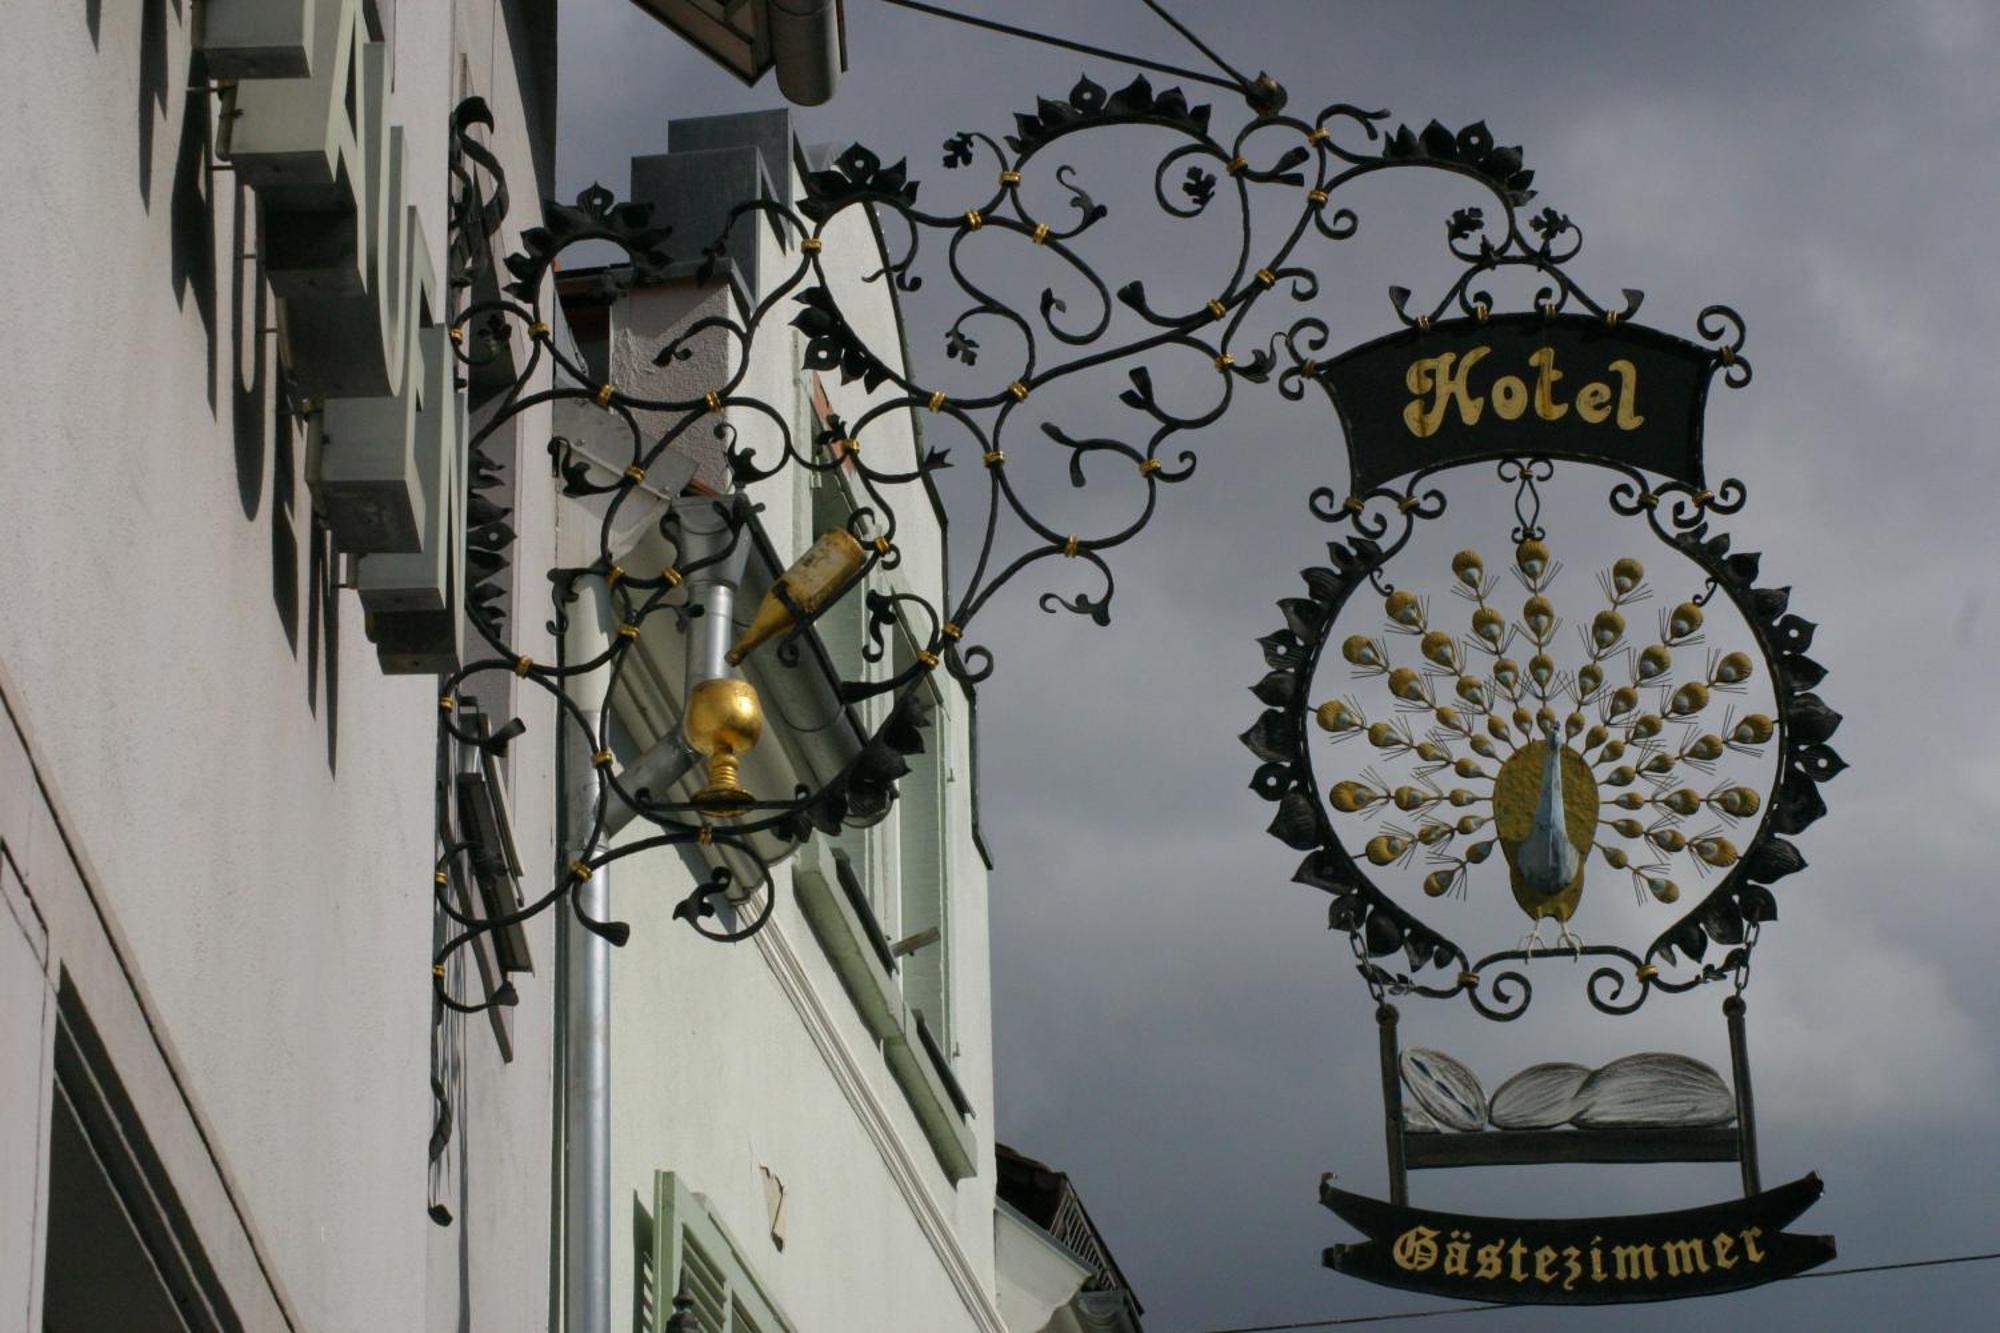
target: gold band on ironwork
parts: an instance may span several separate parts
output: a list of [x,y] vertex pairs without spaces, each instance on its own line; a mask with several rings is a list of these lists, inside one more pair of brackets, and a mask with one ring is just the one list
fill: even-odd
[[711,413],[719,413],[722,409],[722,403],[718,394],[712,390],[705,393],[704,400],[707,410]]
[[617,635],[629,639],[637,639],[640,635],[640,626],[634,623],[626,622],[619,625],[617,629]]
[[1317,144],[1327,141],[1331,136],[1331,131],[1323,126],[1315,128],[1308,136],[1309,143]]
[[1021,173],[1015,170],[1010,169],[1002,171],[999,175],[999,182],[1003,185],[1017,185],[1022,181]]
[[615,761],[615,756],[611,750],[606,749],[595,753],[592,757],[592,765],[598,767],[607,767]]
[[805,238],[801,243],[801,249],[804,254],[812,255],[820,253],[824,247],[821,239],[817,237]]
[[1050,229],[1047,223],[1038,223],[1032,234],[1032,242],[1038,246],[1045,244],[1050,233]]
[[873,539],[872,545],[878,554],[886,556],[892,548],[892,542],[884,535],[879,535]]
[[976,208],[972,208],[965,211],[964,220],[969,230],[976,230],[984,226],[984,219],[980,211]]
[[1326,190],[1317,188],[1308,192],[1308,199],[1316,206],[1323,206],[1329,201],[1330,195]]
[[1718,355],[1722,364],[1726,366],[1733,365],[1736,360],[1736,352],[1732,346],[1724,346],[1718,349]]
[[1004,451],[998,450],[985,451],[982,462],[989,468],[1001,465],[1006,462],[1006,455]]
[[532,658],[525,655],[516,657],[512,667],[517,676],[526,677],[535,665]]
[[439,707],[441,712],[449,713],[455,710],[455,701],[449,695],[439,697]]
[[1220,299],[1211,299],[1207,304],[1207,309],[1213,319],[1222,319],[1227,312],[1227,308]]
[[684,579],[683,574],[676,567],[668,566],[662,572],[662,577],[669,588],[679,587]]
[[1540,304],[1540,312],[1545,319],[1553,319],[1557,311],[1556,303],[1552,301],[1545,301]]
[[1163,468],[1163,461],[1157,458],[1147,458],[1138,465],[1138,470],[1141,476],[1149,476]]
[[1030,391],[1029,386],[1023,381],[1018,380],[1008,385],[1008,392],[1018,401],[1025,401],[1029,395]]
[[1399,512],[1407,514],[1417,508],[1422,502],[1421,498],[1414,494],[1403,496],[1398,502]]
[[1416,320],[1416,325],[1421,332],[1429,332],[1432,326],[1432,318],[1428,315],[1419,315]]
[[1219,355],[1213,360],[1217,369],[1226,373],[1230,367],[1234,365],[1234,356],[1226,352]]
[[432,966],[431,971],[432,975],[437,979],[441,981],[446,978],[446,970],[444,965],[440,963]]
[[711,846],[713,842],[713,830],[711,825],[703,824],[698,831],[697,838],[699,845],[706,847]]
[[608,382],[602,385],[595,395],[596,404],[601,407],[608,407],[615,390],[613,385]]
[[1364,510],[1365,505],[1362,499],[1355,495],[1349,495],[1343,503],[1342,509],[1351,514],[1359,514]]
[[1645,491],[1638,498],[1638,503],[1643,507],[1649,510],[1655,509],[1659,502],[1659,497],[1655,492]]
[[1315,375],[1317,370],[1317,361],[1308,357],[1299,364],[1299,372],[1306,377],[1311,377]]
[[463,343],[465,335],[463,327],[459,326],[454,326],[449,329],[448,334],[451,341],[455,343]]
[[940,659],[937,655],[925,650],[919,650],[916,654],[918,661],[922,663],[927,670],[934,670],[939,664]]
[[440,870],[434,873],[434,880],[437,885],[443,886],[449,883],[449,875],[446,871]]
[[536,322],[529,327],[528,333],[531,339],[539,340],[548,338],[552,332],[551,326],[545,322]]
[[947,621],[942,627],[940,632],[944,638],[957,642],[962,636],[963,632],[961,627],[954,622]]
[[1608,328],[1615,328],[1620,319],[1620,313],[1614,310],[1606,310],[1604,317],[1604,322]]
[[1636,970],[1635,976],[1642,982],[1650,981],[1659,975],[1658,965],[1646,964]]
[[1275,274],[1269,267],[1258,270],[1256,277],[1260,284],[1267,288],[1273,286],[1277,279]]
[[937,413],[950,401],[941,389],[931,394],[927,405],[930,412]]
[[1490,314],[1490,307],[1486,301],[1475,302],[1474,311],[1476,321],[1482,325],[1486,322]]
[[580,881],[588,880],[593,873],[591,867],[582,861],[572,861],[568,868],[571,876]]
[[1078,536],[1072,535],[1067,538],[1062,552],[1066,558],[1073,558],[1078,554],[1080,542]]
[[1226,173],[1233,177],[1243,172],[1248,166],[1247,159],[1239,155],[1230,160],[1226,165]]
[[606,577],[607,589],[616,587],[619,582],[626,576],[623,567],[615,564],[610,567]]
[[626,478],[636,485],[644,482],[647,474],[644,468],[634,464],[626,468],[623,474]]
[[1461,986],[1470,989],[1476,988],[1481,980],[1478,971],[1468,970],[1459,972],[1458,981]]
[[1693,504],[1698,507],[1706,507],[1714,498],[1714,492],[1704,488],[1692,497]]

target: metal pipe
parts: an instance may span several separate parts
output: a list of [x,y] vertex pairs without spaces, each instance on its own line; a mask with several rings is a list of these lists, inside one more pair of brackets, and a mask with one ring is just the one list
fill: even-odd
[[[563,1333],[610,1333],[611,1292],[610,1121],[610,944],[565,912],[559,917],[564,988],[563,1139]],[[590,736],[569,725],[561,747],[565,866],[601,851],[603,838],[592,834],[597,791]],[[587,660],[603,652],[611,619],[608,591],[600,584],[587,589],[572,609],[564,644],[567,661]],[[573,890],[583,911],[599,921],[610,916],[610,869],[601,866]],[[592,671],[567,682],[570,697],[594,724],[605,703],[606,674]]]
[[[689,603],[702,608],[687,644],[687,686],[690,691],[702,681],[726,677],[732,673],[725,656],[734,638],[735,595],[746,568],[752,542],[747,530],[738,533],[730,556],[698,570],[687,578]],[[683,502],[680,528],[684,547],[678,559],[684,567],[713,557],[731,542],[729,500]]]
[[1723,1005],[1728,1031],[1737,1110],[1741,1175],[1746,1198],[1761,1191],[1761,1179],[1756,1132],[1754,1100],[1751,1084],[1745,1020],[1746,1004],[1739,992],[1726,998]]
[[767,14],[773,63],[780,92],[791,102],[805,106],[820,106],[833,97],[845,62],[842,47],[842,14],[837,0],[770,0]]

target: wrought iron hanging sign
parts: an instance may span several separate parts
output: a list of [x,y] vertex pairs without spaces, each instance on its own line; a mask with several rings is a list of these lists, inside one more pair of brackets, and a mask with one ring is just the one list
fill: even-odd
[[[1269,832],[1304,855],[1294,879],[1327,892],[1377,1009],[1391,1200],[1376,1201],[1324,1184],[1322,1202],[1371,1238],[1326,1251],[1330,1268],[1391,1286],[1496,1302],[1589,1303],[1665,1299],[1727,1291],[1793,1274],[1833,1256],[1832,1238],[1781,1233],[1821,1192],[1816,1176],[1762,1191],[1742,997],[1760,928],[1778,917],[1778,884],[1806,864],[1791,839],[1826,811],[1817,787],[1843,767],[1826,743],[1841,719],[1814,691],[1824,672],[1807,654],[1815,627],[1789,611],[1789,589],[1759,586],[1760,559],[1711,526],[1746,503],[1740,481],[1705,482],[1702,419],[1712,377],[1746,385],[1742,320],[1724,306],[1701,312],[1702,345],[1630,323],[1641,294],[1614,310],[1591,301],[1561,269],[1580,244],[1574,223],[1547,209],[1520,232],[1516,201],[1501,191],[1497,241],[1480,210],[1459,210],[1446,230],[1467,270],[1429,313],[1408,313],[1409,291],[1391,289],[1405,328],[1320,364],[1299,354],[1280,381],[1295,398],[1313,381],[1329,393],[1349,445],[1350,491],[1314,493],[1313,512],[1342,529],[1263,645],[1268,672],[1253,688],[1267,709],[1242,739],[1260,761],[1251,786],[1277,807]],[[1563,1061],[1532,1065],[1492,1090],[1453,1056],[1400,1043],[1397,998],[1463,999],[1486,1020],[1517,1021],[1534,998],[1529,963],[1545,957],[1590,964],[1583,989],[1599,1013],[1629,1015],[1651,997],[1725,984],[1730,1078],[1685,1055],[1643,1052],[1595,1069]],[[1408,1205],[1409,1170],[1560,1162],[1737,1162],[1745,1198],[1684,1213],[1597,1219],[1498,1219],[1437,1213]],[[1498,478],[1513,506],[1500,547],[1439,545],[1450,494],[1465,496],[1482,475]],[[1544,517],[1544,490],[1569,466],[1604,481],[1609,514]],[[1501,314],[1474,281],[1512,265],[1529,268],[1543,284],[1527,312]]]
[[[734,855],[693,889],[676,914],[709,939],[742,940],[763,927],[777,900],[753,837],[788,845],[882,816],[925,735],[925,678],[941,670],[971,691],[994,667],[969,627],[995,593],[1029,570],[1084,568],[1094,591],[1042,594],[1041,606],[1108,621],[1114,555],[1195,466],[1180,438],[1219,421],[1244,385],[1329,393],[1350,442],[1351,487],[1315,491],[1312,511],[1341,530],[1264,643],[1253,788],[1277,807],[1269,831],[1304,855],[1295,879],[1331,894],[1331,923],[1349,937],[1381,1025],[1392,1198],[1384,1206],[1327,1195],[1388,1247],[1348,1247],[1336,1266],[1402,1286],[1483,1281],[1453,1258],[1505,1240],[1509,1272],[1490,1300],[1647,1299],[1741,1286],[1812,1262],[1813,1245],[1778,1237],[1817,1187],[1761,1192],[1742,1022],[1751,948],[1776,911],[1775,884],[1805,864],[1789,840],[1825,811],[1816,786],[1839,771],[1807,624],[1711,522],[1742,509],[1741,483],[1704,481],[1701,422],[1711,378],[1747,383],[1741,319],[1714,306],[1696,322],[1705,346],[1632,324],[1638,292],[1616,309],[1593,302],[1564,273],[1580,233],[1551,208],[1523,220],[1532,174],[1481,125],[1386,130],[1386,114],[1334,103],[1309,118],[1282,114],[1283,95],[1249,97],[1254,119],[1230,135],[1211,131],[1209,108],[1138,79],[1114,92],[1088,80],[1018,116],[1005,141],[966,132],[944,142],[944,167],[981,177],[962,208],[922,211],[908,171],[857,145],[808,176],[798,205],[746,199],[714,238],[666,236],[642,206],[595,188],[545,214],[504,266],[489,244],[506,198],[472,103],[458,115],[451,343],[461,375],[497,379],[486,421],[469,441],[472,502],[494,472],[481,447],[523,411],[546,404],[602,413],[620,456],[587,464],[559,437],[550,446],[568,493],[599,505],[602,530],[586,563],[548,570],[558,634],[581,597],[604,605],[612,633],[596,656],[537,663],[515,646],[495,589],[511,558],[504,511],[484,515],[464,554],[467,614],[482,645],[441,682],[440,743],[495,753],[523,729],[466,722],[484,679],[508,676],[553,698],[563,742],[589,758],[594,811],[552,884],[517,910],[481,919],[454,908],[442,886],[482,845],[440,808],[439,908],[455,928],[433,957],[439,1003],[461,1012],[514,1002],[509,987],[476,1004],[452,994],[445,965],[472,942],[567,900],[580,926],[622,944],[627,927],[589,914],[575,890],[611,861],[691,846]],[[586,676],[621,680],[649,621],[700,615],[688,589],[754,537],[742,497],[676,494],[654,523],[673,563],[628,568],[615,538],[698,431],[722,442],[729,483],[740,492],[792,468],[847,478],[853,510],[774,581],[769,604],[718,675],[691,691],[685,738],[704,760],[706,784],[681,797],[621,768],[610,745],[609,706],[574,702]],[[1462,998],[1487,1019],[1516,1020],[1531,1004],[1530,959],[1589,959],[1588,1000],[1605,1013],[1631,1013],[1653,995],[1727,983],[1733,1080],[1678,1055],[1528,1069],[1487,1095],[1471,1071],[1442,1053],[1400,1049],[1395,997]],[[789,259],[744,312],[699,318],[658,349],[659,366],[680,366],[704,339],[728,345],[732,369],[669,395],[600,377],[557,340],[545,301],[557,255],[582,240],[620,246],[638,283],[666,277],[669,247],[702,253],[708,282],[742,219],[774,228]],[[1245,322],[1270,292],[1304,303],[1320,293],[1301,243],[1351,237],[1360,220],[1332,197],[1354,179],[1411,166],[1460,176],[1493,202],[1453,213],[1446,231],[1465,271],[1427,314],[1392,288],[1402,330],[1322,364],[1329,325],[1299,317],[1260,347]],[[1211,298],[1159,309],[1141,281],[1102,277],[1082,256],[1106,213],[1062,163],[1048,174],[1075,217],[1039,215],[1021,188],[1073,135],[1136,125],[1174,141],[1152,168],[1153,199],[1176,220],[1232,208],[1244,242]],[[1407,1210],[1407,1170],[1494,1162],[1736,1160],[1749,1198],[1723,1212],[1583,1225],[1465,1218]],[[737,769],[763,723],[751,685],[727,672],[754,652],[797,661],[819,616],[854,597],[863,600],[872,663],[900,631],[913,645],[907,664],[838,682],[842,702],[884,697],[857,756],[836,773],[787,793],[749,791]],[[911,376],[898,349],[870,347],[827,279],[829,224],[860,208],[904,238],[866,279],[912,292],[920,240],[934,236],[969,306],[946,330],[946,353],[969,367],[982,328],[1008,330],[1019,353],[980,360],[985,383],[956,397]],[[907,465],[860,448],[887,418],[918,411],[964,435],[985,473],[988,500],[969,579],[930,598],[870,585],[900,560],[896,501],[946,465],[946,450],[926,444]],[[768,329],[786,346],[803,334],[804,369],[862,383],[866,410],[802,439],[746,379]],[[1512,1283],[1512,1256],[1681,1243],[1680,1224],[1708,1226],[1707,1270],[1636,1280]],[[1102,470],[1142,499],[1137,519],[1097,532],[1068,531],[1041,518],[1011,478],[1040,453],[1082,486]],[[957,264],[973,237],[1051,255],[1096,301],[1081,316],[1048,290],[1032,311],[974,283]],[[1425,560],[1422,540],[1447,510],[1443,473],[1490,466],[1514,501],[1505,541]],[[1595,561],[1581,536],[1543,527],[1541,489],[1572,462],[1609,478],[1608,517],[1628,521],[1628,545]],[[1086,438],[1022,410],[1047,385],[1120,369],[1131,438]],[[1514,947],[1486,947],[1452,913],[1511,902],[1530,933]],[[1168,407],[1154,391],[1154,368],[1206,371],[1216,388],[1193,408]],[[1503,313],[1476,281],[1511,270],[1543,283],[1526,313]],[[738,443],[730,412],[775,434],[760,456]],[[1257,211],[1291,219],[1279,243],[1254,251]],[[1636,919],[1603,915],[1623,885],[1637,898]],[[612,848],[607,831],[629,817],[649,831]],[[510,343],[526,355],[496,376]]]

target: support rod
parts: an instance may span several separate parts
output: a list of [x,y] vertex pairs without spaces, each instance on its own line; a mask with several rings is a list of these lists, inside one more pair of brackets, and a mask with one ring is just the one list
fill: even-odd
[[1401,1207],[1408,1202],[1407,1175],[1404,1150],[1404,1132],[1400,1078],[1398,1033],[1399,1011],[1393,1006],[1383,1001],[1376,1011],[1379,1033],[1390,1202]]
[[1734,1087],[1736,1096],[1742,1181],[1746,1197],[1759,1193],[1761,1186],[1753,1097],[1745,1025],[1746,1004],[1740,993],[1727,997],[1723,1004],[1728,1030]]

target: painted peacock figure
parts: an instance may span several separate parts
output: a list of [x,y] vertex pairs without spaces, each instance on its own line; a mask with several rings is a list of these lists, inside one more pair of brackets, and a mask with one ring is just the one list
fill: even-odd
[[[1677,901],[1676,859],[1702,874],[1732,865],[1740,853],[1726,831],[1761,807],[1758,789],[1713,775],[1729,752],[1758,756],[1777,728],[1765,713],[1711,715],[1719,701],[1744,692],[1754,661],[1743,651],[1702,653],[1704,613],[1700,596],[1661,611],[1649,643],[1628,638],[1628,611],[1651,596],[1640,561],[1620,558],[1598,576],[1603,605],[1579,631],[1581,653],[1569,670],[1556,660],[1562,621],[1548,592],[1562,569],[1540,536],[1517,545],[1510,571],[1527,595],[1512,619],[1495,602],[1502,583],[1476,550],[1453,556],[1451,591],[1471,605],[1469,635],[1437,627],[1425,600],[1406,588],[1386,593],[1384,633],[1348,635],[1339,647],[1357,679],[1381,681],[1391,699],[1373,720],[1352,694],[1319,704],[1315,721],[1337,741],[1359,740],[1408,773],[1407,781],[1392,782],[1373,767],[1334,783],[1327,796],[1334,810],[1374,822],[1363,855],[1376,866],[1404,865],[1421,853],[1435,866],[1422,880],[1428,896],[1462,895],[1498,845],[1515,902],[1533,924],[1520,949],[1541,949],[1543,922],[1556,922],[1558,947],[1582,949],[1571,928],[1593,858],[1630,879],[1640,900]],[[1392,660],[1391,642],[1411,642],[1415,664]]]

